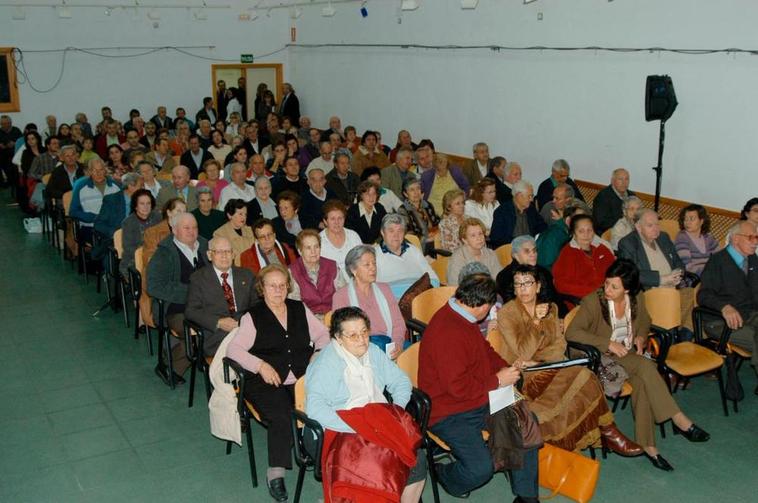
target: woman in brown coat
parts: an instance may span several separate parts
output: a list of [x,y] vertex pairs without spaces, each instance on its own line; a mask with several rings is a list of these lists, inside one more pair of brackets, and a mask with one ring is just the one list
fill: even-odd
[[690,420],[679,408],[658,372],[656,364],[643,355],[651,323],[639,282],[639,272],[633,262],[625,259],[618,259],[606,270],[604,288],[588,295],[582,300],[580,309],[567,330],[566,339],[591,345],[620,364],[629,375],[629,381],[633,388],[632,403],[635,421],[635,440],[640,443],[654,467],[670,472],[673,468],[659,453],[655,445],[655,424],[672,419],[675,429],[689,440],[695,442],[706,442],[710,436]]
[[[544,440],[567,450],[580,450],[597,444],[601,439],[604,446],[621,455],[628,456],[642,455],[642,449],[618,430],[597,377],[586,367],[574,366],[559,369],[524,372],[524,384],[521,392],[527,397],[529,409],[537,415]],[[498,329],[505,342],[501,350],[501,356],[516,367],[527,368],[543,363],[565,360],[566,341],[561,331],[556,305],[548,302],[540,296],[542,278],[537,269],[529,265],[518,265],[514,272],[514,288],[516,297],[500,310],[497,317]]]

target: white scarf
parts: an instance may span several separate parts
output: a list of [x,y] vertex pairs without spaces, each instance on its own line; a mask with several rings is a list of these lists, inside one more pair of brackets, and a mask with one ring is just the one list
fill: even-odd
[[[371,284],[373,294],[375,298],[386,327],[386,336],[392,337],[393,329],[393,325],[388,302],[384,295],[375,282]],[[354,282],[351,278],[348,282],[348,292],[350,305],[354,307],[360,307]]]
[[363,356],[359,358],[353,355],[344,348],[339,340],[333,345],[337,354],[346,364],[343,375],[344,380],[350,396],[344,408],[345,410],[364,406],[370,403],[385,403],[387,402],[381,390],[375,385],[373,373],[368,350]]
[[614,342],[622,343],[627,349],[631,349],[633,340],[632,320],[631,316],[630,301],[629,295],[625,295],[625,308],[624,317],[626,321],[626,330],[627,328],[626,336],[623,338],[616,334],[616,330],[619,326],[615,314],[615,305],[613,301],[609,299],[608,301],[609,315],[609,319],[611,323],[612,332],[611,339]]

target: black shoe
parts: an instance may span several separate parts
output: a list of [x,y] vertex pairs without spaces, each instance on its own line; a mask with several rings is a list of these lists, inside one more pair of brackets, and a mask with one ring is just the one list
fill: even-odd
[[276,478],[267,483],[268,489],[271,496],[275,501],[280,502],[284,502],[288,500],[288,496],[284,481],[284,478]]
[[653,457],[646,453],[645,455],[650,461],[653,466],[661,470],[666,471],[672,471],[675,469],[668,462],[668,461],[659,454]]
[[440,474],[440,468],[445,465],[442,463],[435,463],[433,468],[437,476],[437,479],[439,483],[447,493],[456,498],[464,499],[469,498],[470,492],[466,492],[461,494],[455,494],[450,491],[446,486]]
[[164,365],[158,364],[156,366],[154,370],[156,375],[165,383],[163,384],[169,385],[169,382],[167,369]]
[[710,439],[710,435],[695,424],[693,423],[689,429],[685,431],[680,429],[674,424],[674,433],[683,435],[685,438],[691,442],[705,442]]
[[175,372],[172,372],[173,379],[175,384],[180,385],[185,383],[186,382],[184,378],[180,375]]

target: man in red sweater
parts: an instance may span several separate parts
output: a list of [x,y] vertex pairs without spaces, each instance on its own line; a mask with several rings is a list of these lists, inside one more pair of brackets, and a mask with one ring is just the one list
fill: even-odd
[[[435,464],[434,468],[442,485],[451,495],[460,497],[489,481],[494,471],[492,459],[482,436],[489,410],[488,392],[502,386],[512,385],[520,379],[520,371],[503,360],[482,336],[477,322],[485,317],[496,300],[496,284],[489,275],[479,273],[468,276],[460,283],[453,298],[434,315],[424,333],[420,348],[418,383],[420,388],[430,396],[432,403],[430,430],[448,444],[456,461],[448,464]],[[511,488],[516,497],[514,503],[538,503],[537,481],[538,465],[537,448],[525,452],[522,469],[511,471]]]

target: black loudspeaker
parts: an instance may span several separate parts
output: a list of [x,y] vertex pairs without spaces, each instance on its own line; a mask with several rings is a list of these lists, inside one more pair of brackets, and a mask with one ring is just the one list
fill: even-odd
[[647,77],[646,85],[645,104],[645,115],[646,121],[651,121],[660,120],[665,122],[672,116],[678,104],[672,80],[668,75],[651,75]]

